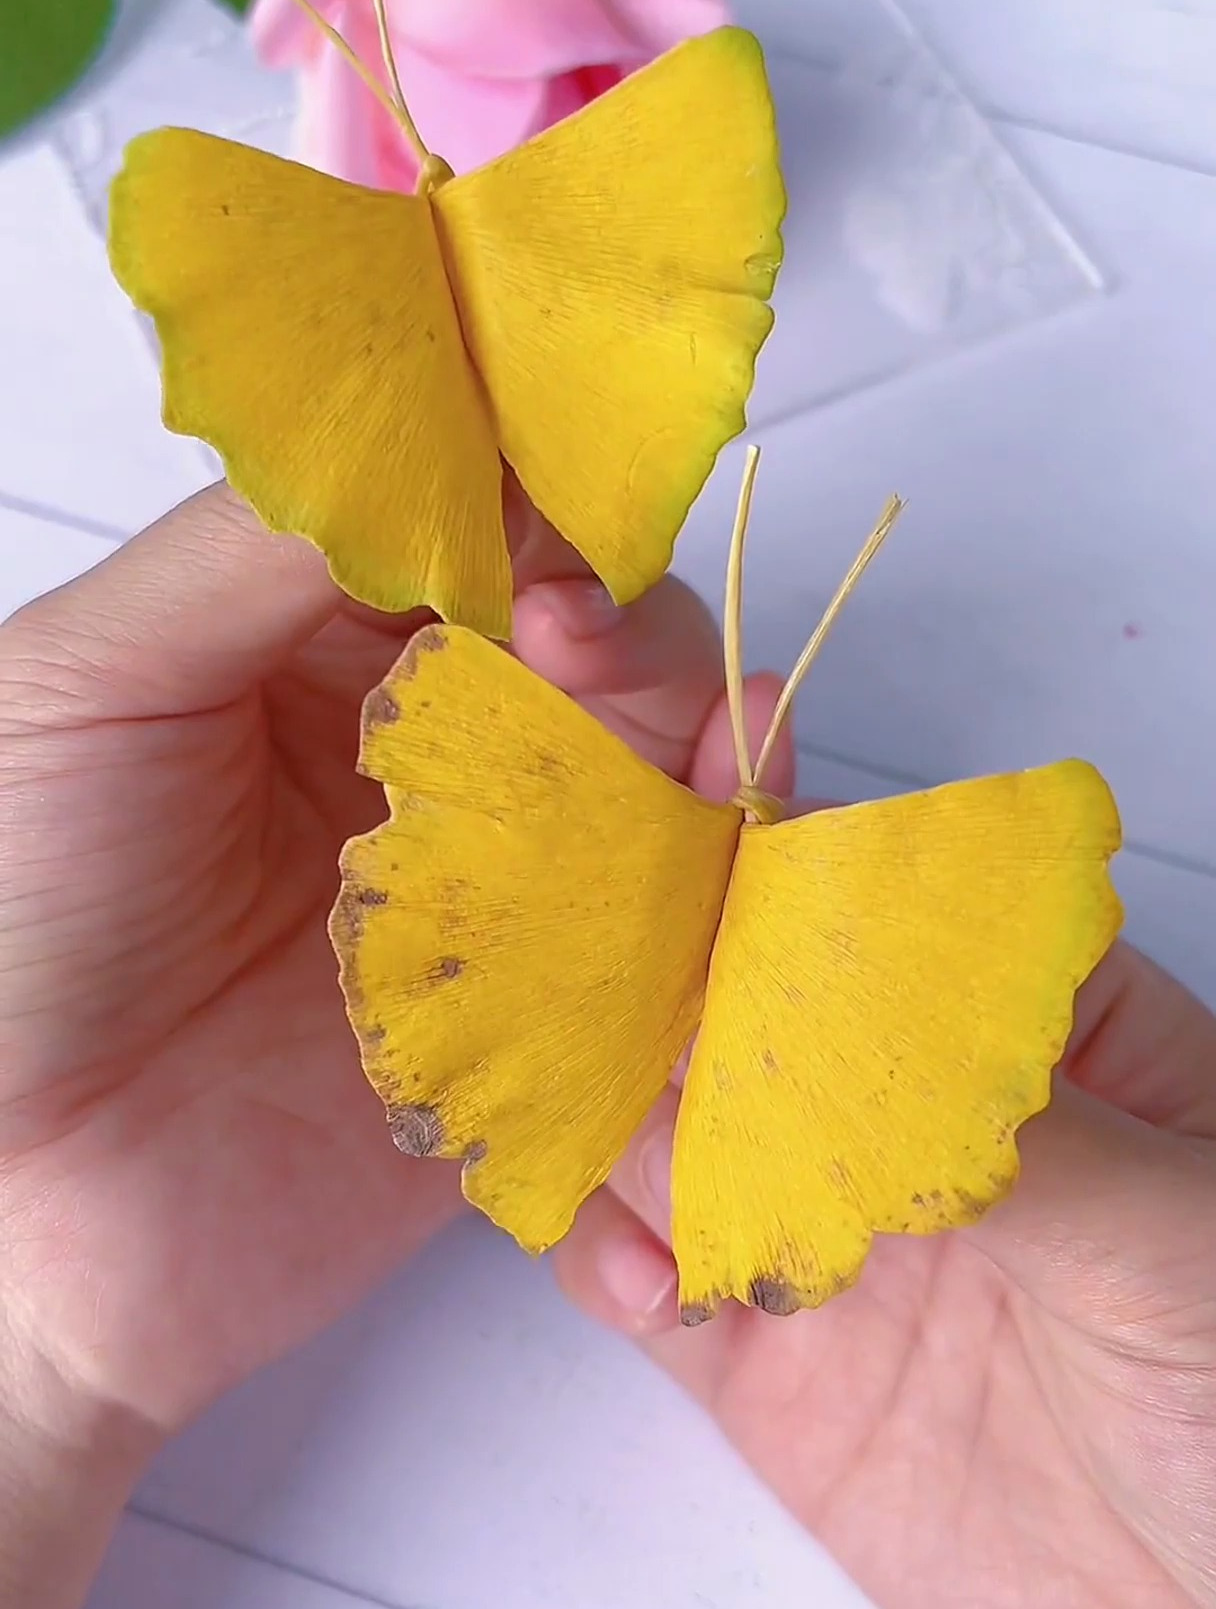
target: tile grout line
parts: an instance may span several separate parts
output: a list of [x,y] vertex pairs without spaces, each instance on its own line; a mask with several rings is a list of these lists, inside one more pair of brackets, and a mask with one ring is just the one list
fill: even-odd
[[1161,154],[1101,136],[1083,133],[1043,119],[1004,110],[982,103],[975,103],[986,118],[999,125],[1058,139],[1070,144],[1088,147],[1131,160],[1141,161],[1203,178],[1216,178],[1216,166],[1192,159]]
[[206,1544],[231,1555],[294,1577],[338,1594],[350,1602],[352,1609],[421,1609],[420,1605],[411,1605],[367,1593],[349,1586],[332,1577],[292,1563],[279,1556],[263,1552],[253,1546],[230,1539],[206,1527],[171,1518],[133,1499],[127,1506],[126,1512],[133,1517],[166,1530]]
[[35,501],[19,497],[0,491],[0,508],[35,519],[42,523],[62,526],[118,545],[127,540],[128,533],[110,524]]
[[[866,761],[834,749],[814,744],[796,743],[796,756],[812,761],[818,759],[857,771],[880,782],[897,784],[901,787],[916,791],[942,785],[905,771]],[[1216,866],[1197,858],[1132,838],[1123,840],[1121,852],[1175,870],[1209,879],[1216,879]]]

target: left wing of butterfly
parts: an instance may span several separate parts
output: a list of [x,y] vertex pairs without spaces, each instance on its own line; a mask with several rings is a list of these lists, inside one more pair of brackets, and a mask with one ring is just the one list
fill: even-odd
[[115,276],[136,305],[154,318],[162,348],[164,419],[169,429],[206,440],[221,454],[229,481],[270,529],[306,536],[323,551],[337,582],[357,599],[396,612],[424,603],[445,617],[504,640],[510,634],[512,583],[501,508],[501,462],[488,407],[466,351],[428,200],[359,188],[241,144],[185,129],[161,129],[131,141],[111,194],[109,248]]
[[460,628],[429,627],[419,634],[365,709],[361,769],[386,786],[390,819],[342,852],[342,887],[330,925],[350,1017],[370,1080],[386,1104],[395,1139],[406,1153],[464,1159],[464,1194],[530,1251],[541,1251],[564,1235],[580,1202],[605,1179],[695,1030],[741,820],[738,810],[705,803],[643,762],[595,720],[496,646]]
[[1122,918],[1107,866],[1121,839],[1117,811],[1106,784],[1092,766],[1071,762],[743,829],[710,970],[705,1009],[678,1110],[672,1175],[673,1237],[684,1321],[700,1322],[728,1296],[775,1313],[819,1304],[857,1279],[874,1233],[924,1234],[973,1221],[1011,1187],[1018,1170],[1015,1130],[1048,1103],[1052,1076],[1071,1028],[1074,993],[1110,946]]

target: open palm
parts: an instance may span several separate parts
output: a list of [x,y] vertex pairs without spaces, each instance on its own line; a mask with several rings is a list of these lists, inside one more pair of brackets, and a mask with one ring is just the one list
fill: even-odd
[[[176,1427],[224,1387],[328,1321],[459,1208],[455,1172],[401,1158],[388,1141],[382,1109],[361,1078],[325,931],[340,844],[384,814],[379,791],[355,772],[360,702],[394,660],[411,625],[345,604],[306,545],[267,537],[223,491],[198,498],[72,586],[33,605],[0,631],[0,1183],[5,1252],[22,1287],[38,1291],[36,1341],[57,1369],[166,1430]],[[539,584],[519,601],[519,650],[597,704],[655,763],[712,788],[718,750],[729,764],[729,735],[714,709],[722,682],[713,624],[688,592],[669,581],[601,632],[603,605],[578,561],[549,535],[535,530],[518,565]]]
[[[730,1439],[801,1521],[819,1536],[883,1609],[1167,1609],[1216,1600],[1216,1020],[1136,952],[1117,946],[1082,993],[1072,1045],[1052,1108],[1023,1131],[1023,1176],[1012,1196],[973,1229],[922,1241],[880,1237],[857,1286],[818,1311],[781,1319],[734,1306],[692,1332],[677,1325],[665,1193],[676,1093],[673,1089],[606,1192],[589,1201],[561,1255],[563,1282],[584,1308],[638,1336],[653,1356],[710,1409]],[[613,1291],[650,1292],[625,1309]]]

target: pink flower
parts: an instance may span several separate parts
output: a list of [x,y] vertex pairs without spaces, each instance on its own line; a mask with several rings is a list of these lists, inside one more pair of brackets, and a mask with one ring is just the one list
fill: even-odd
[[[626,75],[688,36],[706,32],[728,21],[726,0],[387,0],[394,54],[411,112],[427,146],[460,173],[488,161],[581,107]],[[380,188],[412,191],[418,166],[400,131],[340,55],[293,0],[257,0],[250,15],[253,38],[263,60],[273,68],[297,68],[302,76],[296,152],[302,161],[350,181]],[[318,9],[369,66],[382,68],[372,0],[314,0]]]

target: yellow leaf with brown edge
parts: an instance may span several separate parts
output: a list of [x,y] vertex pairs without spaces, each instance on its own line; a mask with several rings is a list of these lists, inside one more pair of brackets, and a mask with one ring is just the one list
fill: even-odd
[[453,627],[424,630],[366,709],[361,766],[386,787],[390,820],[344,849],[342,891],[330,924],[349,1010],[366,1066],[404,1151],[463,1159],[465,1195],[532,1252],[561,1238],[581,1202],[605,1179],[695,1031],[697,1037],[677,1123],[673,1177],[674,1242],[685,1321],[704,1319],[727,1297],[780,1313],[821,1302],[856,1278],[874,1233],[927,1232],[970,1221],[1008,1189],[1016,1171],[1015,1129],[1045,1104],[1070,1025],[1073,994],[1114,937],[1121,915],[1106,867],[1120,834],[1111,794],[1095,769],[1077,760],[766,826],[744,823],[738,807],[707,804],[642,762],[579,707],[497,648]]
[[420,633],[365,709],[360,768],[384,784],[391,817],[382,827],[345,845],[342,892],[330,922],[344,991],[369,1078],[387,1107],[397,1143],[407,1152],[465,1159],[465,1195],[531,1252],[542,1251],[564,1235],[580,1202],[604,1179],[655,1098],[696,1025],[740,812],[697,799],[631,753],[627,746],[498,647],[462,629],[435,627]]

